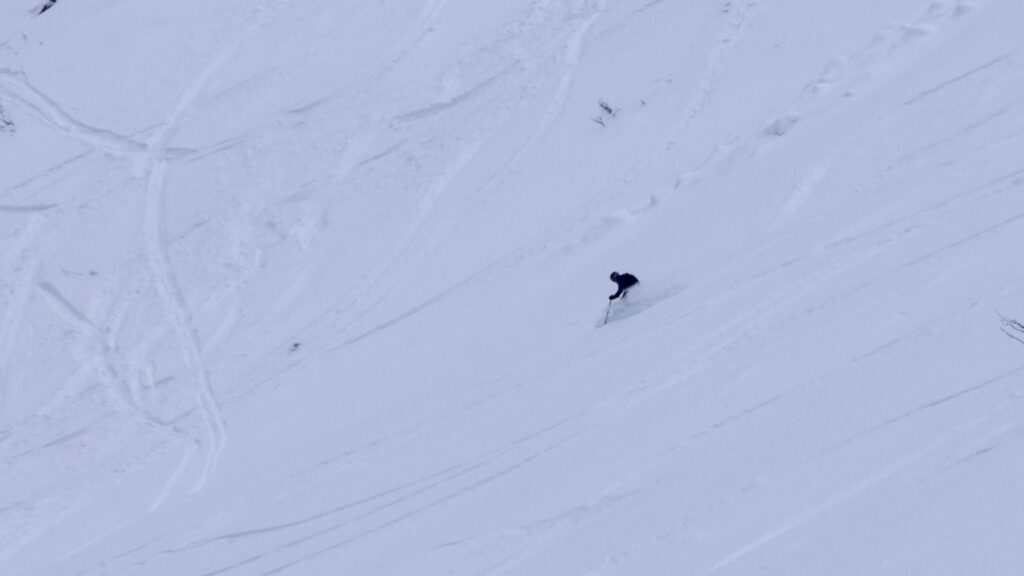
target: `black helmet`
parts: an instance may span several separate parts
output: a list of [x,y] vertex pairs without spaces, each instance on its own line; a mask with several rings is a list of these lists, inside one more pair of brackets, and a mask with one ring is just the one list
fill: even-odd
[[613,271],[610,276],[610,279],[613,281],[617,280],[619,277],[619,273],[614,271]]

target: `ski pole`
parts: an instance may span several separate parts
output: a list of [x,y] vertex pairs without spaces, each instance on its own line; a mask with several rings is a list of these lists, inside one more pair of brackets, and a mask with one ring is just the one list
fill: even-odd
[[605,316],[604,321],[602,325],[606,325],[607,323],[611,305],[612,305],[611,299],[608,303]]

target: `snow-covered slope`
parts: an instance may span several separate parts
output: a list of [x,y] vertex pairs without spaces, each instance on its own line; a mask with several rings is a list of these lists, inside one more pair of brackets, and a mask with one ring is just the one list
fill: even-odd
[[[35,17],[42,0],[11,0],[0,6],[0,412],[0,573],[7,575],[632,575],[643,574],[1016,575],[1024,562],[1024,347],[1001,334],[997,312],[1024,317],[1024,15],[1017,0],[706,0],[504,0],[61,1]],[[602,328],[613,269],[636,273],[642,285]]]

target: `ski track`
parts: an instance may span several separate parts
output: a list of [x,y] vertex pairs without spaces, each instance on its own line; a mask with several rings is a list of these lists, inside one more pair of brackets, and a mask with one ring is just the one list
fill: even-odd
[[[55,175],[64,169],[81,160],[86,158],[95,152],[94,148],[62,160],[54,164],[38,173],[8,187],[0,192],[0,197],[6,197],[12,195],[17,191],[26,188],[34,183],[38,180]],[[25,198],[20,201],[24,202]]]
[[[414,32],[405,39],[391,56],[381,59],[386,62],[363,83],[368,87],[361,91],[355,100],[363,100],[374,94],[374,89],[433,33],[439,17],[451,0],[426,0],[416,18],[416,24],[412,26]],[[295,114],[301,114],[309,112],[339,98],[343,94],[344,88],[333,88],[315,99],[290,107],[285,111]],[[389,124],[383,117],[376,117],[362,131],[379,133]],[[354,15],[341,26],[347,29],[367,8]]]
[[[379,532],[401,522],[421,515],[457,498],[467,495],[551,452],[586,431],[590,426],[577,427],[537,448],[530,447],[576,420],[572,418],[545,427],[465,462],[451,466],[408,483],[357,499],[305,518],[268,527],[256,528],[197,541],[182,548],[166,550],[165,555],[214,544],[231,543],[237,540],[305,527],[314,522],[330,519],[341,512],[354,511],[350,517],[325,523],[322,527],[310,526],[312,530],[292,537],[268,551],[250,556],[202,575],[209,576],[231,572],[286,553],[351,526],[358,530],[356,534],[324,546],[317,547],[311,552],[300,552],[301,556],[297,559],[282,564],[263,574],[274,574]],[[367,520],[371,521],[370,527],[359,529],[358,523]],[[415,499],[424,496],[429,499],[425,504],[418,504]],[[392,518],[374,519],[390,512],[396,515]],[[363,511],[358,508],[379,501],[379,503]],[[519,448],[526,448],[525,455],[515,455]],[[506,462],[505,455],[513,456],[511,462]],[[412,505],[411,509],[402,507],[406,502]],[[465,480],[461,486],[456,480]]]
[[[964,430],[954,430],[944,439],[936,441],[922,448],[913,450],[909,457],[902,457],[891,465],[871,474],[863,481],[838,492],[821,503],[793,517],[758,537],[714,565],[707,573],[713,573],[735,562],[775,540],[788,534],[865,492],[898,473],[908,469],[909,465],[964,434]],[[617,481],[614,486],[618,487],[666,463],[682,448],[692,442],[724,428],[776,403],[794,391],[805,390],[806,386],[798,386],[791,390],[744,409],[688,436],[680,442],[669,446],[655,457]],[[709,505],[705,515],[729,505],[736,504],[739,498],[753,497],[759,490],[786,483],[785,476],[793,474],[841,448],[864,437],[865,433],[857,433],[848,439],[820,451],[814,456],[761,477],[754,483]],[[1005,379],[1022,370],[1018,369],[987,380],[981,384],[910,410],[871,429],[875,432],[886,426],[901,422],[915,415]],[[604,564],[614,563],[623,555],[628,556],[653,545],[662,545],[680,529],[685,528],[685,523],[676,522],[673,529],[661,530],[653,537],[644,537],[640,543],[632,545],[625,551],[617,551],[605,560]],[[973,428],[976,422],[966,427]]]
[[999,56],[981,65],[953,77],[919,93],[903,102],[903,106],[909,106],[944,90],[960,82],[993,68],[1010,61],[1014,54],[1010,53]]
[[109,393],[119,413],[130,418],[140,425],[157,430],[166,430],[167,424],[146,410],[138,404],[138,392],[134,385],[133,379],[122,377],[118,367],[124,364],[116,355],[109,342],[117,340],[117,333],[108,334],[86,317],[84,313],[70,302],[55,286],[45,281],[37,283],[37,288],[50,303],[56,312],[61,316],[87,340],[87,347],[94,349],[93,356],[82,366],[85,372],[96,372],[107,385]]
[[685,134],[692,123],[710,103],[717,83],[721,75],[726,55],[741,41],[745,33],[760,7],[760,0],[748,0],[741,8],[735,11],[708,58],[705,72],[698,85],[697,91],[687,109],[683,114],[674,134],[670,137],[661,156],[673,150]]
[[[33,286],[52,304],[55,310],[88,340],[97,354],[78,368],[77,374],[53,397],[55,402],[67,397],[91,374],[96,374],[107,386],[117,411],[140,425],[159,431],[166,436],[169,432],[165,423],[138,405],[138,394],[132,379],[122,377],[118,369],[120,359],[114,357],[111,346],[117,334],[110,334],[111,341],[49,282],[34,283],[34,272],[24,276],[11,307],[6,310],[1,335],[4,348],[0,352],[0,379],[8,373],[9,358],[19,323]],[[57,132],[78,140],[94,149],[113,156],[146,157],[153,165],[152,172],[159,178],[150,180],[150,184],[159,184],[168,155],[166,141],[159,141],[166,129],[145,144],[117,134],[82,123],[63,110],[61,106],[33,86],[21,72],[3,69],[0,73],[0,102],[10,103]],[[199,400],[208,415],[213,440],[206,474],[211,469],[223,444],[223,422],[219,414],[219,408],[209,392],[208,382],[203,383],[208,386]],[[159,291],[165,303],[176,294],[173,275],[168,267],[161,267],[167,260],[150,252],[151,264],[155,260]],[[45,213],[58,206],[54,204],[0,205],[0,211],[14,213]],[[83,152],[6,191],[11,192],[87,156],[90,152]],[[172,125],[202,86],[198,84],[185,94],[171,118]],[[7,557],[34,536],[24,531],[19,544],[15,543],[4,552]],[[184,349],[192,355],[185,360],[198,358],[197,349],[185,342]],[[31,229],[37,229],[43,220],[33,215]],[[182,309],[172,309],[171,318],[180,321]],[[168,486],[159,499],[164,500],[172,487]],[[50,441],[41,448],[57,446],[59,442]],[[0,382],[0,399],[4,391],[5,382]],[[150,201],[154,200],[152,192],[160,192],[150,186]],[[52,406],[43,408],[43,413],[54,410]],[[41,533],[41,527],[37,525],[35,533]],[[206,377],[200,367],[201,379]]]
[[10,295],[0,321],[0,417],[7,405],[8,389],[14,352],[30,300],[39,262],[34,249],[36,239],[40,234],[46,221],[46,216],[42,214],[34,214],[29,217],[16,238],[9,246],[9,258],[5,253],[5,260],[11,260],[11,272],[4,271],[11,286],[6,290]]
[[822,162],[811,169],[796,182],[779,215],[771,227],[773,232],[780,230],[783,225],[791,220],[801,209],[818,189],[828,176],[830,162]]
[[[801,290],[781,296],[779,301],[761,305],[738,317],[709,336],[700,340],[685,356],[691,358],[708,356],[727,347],[733,342],[744,337],[745,331],[736,336],[736,329],[759,315],[796,300],[802,295],[826,280],[845,271],[849,265],[827,272],[824,276],[807,282]],[[406,312],[385,323],[349,339],[329,349],[330,352],[358,341],[376,332],[411,316],[439,299],[483,278],[494,274],[510,261],[518,260],[521,256],[521,250],[514,250],[465,279],[458,284],[441,292]],[[632,386],[620,395],[613,396],[600,403],[600,410],[606,409],[608,405],[621,404],[623,398],[632,397],[632,401],[624,404],[624,408],[630,408],[644,400],[672,387],[681,380],[677,377],[664,386],[645,390],[645,394],[640,397],[635,396],[636,388]],[[705,305],[724,304],[738,294],[753,289],[754,285],[749,283],[725,292],[716,300]],[[602,352],[608,352],[614,345]]]
[[[454,220],[439,225],[437,231],[429,237],[423,237],[437,203],[462,171],[488,143],[494,131],[499,129],[504,120],[490,129],[469,139],[429,186],[398,247],[369,273],[361,288],[346,296],[347,305],[333,310],[326,321],[320,317],[282,341],[319,340],[328,333],[341,335],[327,339],[333,342],[319,353],[324,354],[360,340],[371,334],[398,322],[425,308],[477,276],[473,275],[404,312],[354,336],[345,334],[361,319],[370,313],[421,266],[454,225]],[[510,174],[522,159],[530,145],[547,133],[564,111],[589,28],[606,12],[606,2],[588,2],[589,11],[579,15],[570,15],[570,22],[574,19],[579,21],[567,35],[560,59],[562,63],[557,87],[542,120],[511,157],[507,158],[488,181],[460,203],[454,210],[459,213]],[[521,65],[513,64],[482,83],[486,85]],[[404,50],[387,69],[395,66],[408,53]],[[542,70],[545,66],[527,62],[524,67]],[[527,97],[523,95],[510,109],[521,107]],[[332,318],[344,318],[344,323],[339,329]],[[407,113],[401,113],[391,122],[400,121]],[[386,71],[376,76],[378,83],[386,75]],[[503,114],[506,119],[512,112],[507,109]],[[468,93],[477,93],[477,88],[471,88]],[[369,130],[381,134],[381,128]],[[378,295],[368,301],[370,294]],[[315,335],[307,334],[311,329]],[[500,260],[507,260],[508,254]]]
[[193,492],[201,489],[217,462],[226,439],[226,427],[220,407],[215,398],[196,331],[174,274],[165,246],[162,227],[162,207],[165,181],[166,161],[151,158],[146,197],[145,232],[145,247],[150,268],[166,319],[170,322],[179,341],[185,363],[198,381],[197,403],[201,406],[209,435],[209,443],[205,468],[193,488]]
[[[313,529],[269,550],[205,574],[211,576],[252,568],[255,563],[273,564],[263,575],[279,574],[432,510],[513,472],[689,380],[754,329],[776,329],[789,319],[773,319],[770,314],[800,300],[819,285],[886,250],[881,243],[858,251],[783,293],[777,293],[691,344],[680,356],[701,361],[694,370],[650,388],[635,384],[610,395],[575,416],[471,460],[303,518],[192,541],[183,547],[162,551],[169,554],[276,533]],[[6,97],[45,123],[108,154],[141,156],[146,164],[146,257],[165,316],[178,340],[185,363],[198,383],[197,402],[208,431],[205,467],[190,492],[201,490],[215,469],[227,440],[227,424],[215,395],[198,332],[174,272],[162,227],[168,165],[167,146],[208,82],[241,45],[240,41],[214,59],[184,92],[166,123],[144,144],[77,123],[15,73],[0,70],[0,98]],[[130,380],[121,380],[115,367],[124,361],[112,356],[110,338],[50,283],[35,280],[35,263],[17,282],[16,295],[0,323],[0,403],[3,407],[3,384],[23,313],[34,287],[62,317],[100,351],[90,364],[103,371],[121,413],[163,426],[138,406],[138,395]],[[361,294],[380,291],[383,297],[359,309],[344,328],[354,325],[414,274],[443,236],[444,229],[430,237],[428,228],[439,200],[487,142],[489,131],[465,144],[426,191],[402,241]],[[733,565],[909,469],[948,440],[938,440],[901,458],[765,531],[716,562],[707,575]],[[549,240],[581,227],[608,203],[613,185],[586,217],[559,225],[438,294],[386,320],[330,346],[324,353],[355,343],[408,318],[482,277],[550,246]],[[538,127],[481,189],[487,190],[511,173],[531,144],[543,137],[562,114],[587,32],[606,7],[603,3],[568,35],[559,85]],[[632,170],[633,176],[671,150],[711,101],[726,53],[739,40],[758,4],[749,1],[721,36],[697,92],[662,153]],[[962,2],[934,3],[922,17],[898,28],[861,54],[845,59],[867,68],[883,61],[877,58],[932,34],[939,23],[962,13]],[[865,436],[976,391],[1017,373],[1019,369],[913,408],[819,452],[797,466],[805,466]],[[674,319],[665,327],[697,313],[728,305],[765,281],[818,254],[812,253],[779,263]],[[712,434],[774,405],[800,387],[751,403],[685,438],[684,444]],[[1016,226],[1024,216],[1022,212],[905,262],[900,269],[913,267],[984,236]],[[183,442],[181,459],[150,507],[150,512],[164,505],[204,446],[199,439]],[[399,121],[415,121],[456,108],[507,73],[503,72],[444,102],[397,116]],[[23,259],[52,204],[20,205],[0,205],[0,212],[29,214],[37,231],[24,233]],[[498,574],[516,566],[538,552],[546,539],[528,537],[525,545],[482,573]],[[796,213],[827,169],[805,175],[786,202],[781,219]],[[910,106],[962,80],[991,69],[1008,60],[1005,55],[941,83],[903,102]],[[809,100],[768,124],[773,136],[783,136],[801,120],[813,101]],[[822,247],[820,252],[889,230],[922,212],[891,221]],[[849,69],[837,78],[833,68],[808,92],[817,98],[861,70]],[[765,133],[760,127],[737,144],[722,145],[721,150],[753,150]],[[689,182],[736,155],[731,153],[711,157],[708,163],[682,177]],[[368,145],[347,152],[337,179],[344,180]],[[421,14],[424,24],[435,21],[447,2],[427,1]],[[872,350],[857,360],[919,335],[916,330]],[[648,472],[681,447],[677,443],[641,469]],[[396,64],[431,31],[428,24],[396,59]],[[82,430],[69,432],[38,448],[45,448],[74,438]],[[976,193],[976,189],[927,208],[934,210]],[[631,481],[642,472],[633,471],[615,482],[616,487]],[[567,427],[572,431],[552,441],[547,433]],[[351,527],[357,533],[340,537],[336,532]],[[723,267],[718,279],[740,266]],[[611,492],[600,500],[618,501],[619,496]],[[513,449],[530,444],[525,457]],[[573,510],[552,518],[575,518]],[[992,449],[984,447],[964,460]],[[597,505],[582,515],[605,509]],[[874,282],[857,285],[857,293]],[[652,0],[642,11],[663,1]],[[325,528],[315,524],[329,519]],[[297,551],[298,558],[283,558]]]
[[[435,510],[453,500],[470,494],[552,452],[582,433],[582,430],[517,460],[477,480],[466,486],[421,505],[394,518],[374,525],[353,535],[306,553],[296,559],[262,573],[262,576],[270,576],[283,572],[308,561],[346,546],[429,511]],[[312,536],[317,537],[330,533],[344,525],[330,527]],[[284,546],[289,548],[294,543],[289,543]]]
[[[496,462],[498,457],[515,447],[549,432],[572,425],[572,431],[552,446],[530,456],[500,473],[475,484],[470,490],[464,489],[455,494],[443,497],[432,504],[403,515],[400,519],[411,517],[480,486],[533,460],[540,455],[550,451],[593,430],[612,419],[626,413],[642,403],[639,399],[629,402],[622,402],[623,397],[634,394],[632,388],[621,394],[615,394],[600,401],[594,406],[566,419],[557,422],[499,449],[497,454],[485,455],[473,462],[461,464],[455,467],[457,471],[441,480],[421,487],[411,493],[397,498],[348,520],[334,524],[293,540],[280,549],[285,550],[330,533],[356,522],[390,509],[412,497],[445,486],[449,482],[463,475]],[[299,527],[310,521],[319,520],[348,509],[355,505],[372,501],[401,489],[419,484],[423,480],[418,480],[409,484],[361,499],[300,521],[295,521],[271,527],[216,537],[197,542],[193,545],[205,546],[213,543]],[[371,529],[354,538],[347,538],[265,573],[273,574],[352,542],[390,526],[398,521],[392,521]],[[273,552],[260,554],[207,574],[211,576],[253,564],[275,554]],[[617,498],[615,493],[609,492],[601,498]],[[433,423],[432,427],[440,426],[449,417]],[[450,468],[438,474],[445,474]],[[746,411],[738,417],[746,416]],[[436,474],[425,478],[434,478]]]
[[[518,62],[513,62],[470,88],[441,102],[437,102],[411,111],[398,114],[393,120],[397,123],[409,123],[423,120],[442,114],[474,99],[514,71],[519,70],[522,65]],[[392,151],[389,149],[375,157],[368,158],[365,162],[372,161]]]
[[[622,392],[608,397],[579,415],[573,420],[580,419],[587,424],[580,433],[592,429],[645,403],[657,394],[670,388],[676,384],[678,380],[668,385],[646,390],[638,396],[636,388],[632,387]],[[694,440],[708,433],[716,431],[744,418],[755,412],[773,405],[781,396],[775,396],[752,407],[743,409],[734,415],[693,436]],[[322,550],[325,552],[352,541],[346,540]],[[281,570],[291,567],[295,563],[289,563],[266,574],[273,574]],[[264,555],[252,558],[243,565],[263,559]],[[300,561],[317,556],[322,552],[318,552],[311,556],[304,556]],[[729,341],[720,343],[719,347],[727,345]],[[232,565],[232,569],[242,565]]]
[[[565,45],[563,58],[565,62],[559,76],[558,86],[539,125],[520,147],[473,196],[482,194],[495,185],[512,171],[532,144],[548,133],[555,122],[564,112],[587,33],[590,28],[606,11],[606,2],[594,2],[590,14],[580,18],[580,22],[570,33]],[[428,256],[430,250],[439,240],[429,241],[423,244],[415,242],[421,234],[437,201],[445,191],[490,139],[491,133],[487,131],[462,151],[432,186],[412,224],[399,252],[390,259],[383,276],[396,266],[395,262],[412,260],[412,264],[406,264],[407,276],[414,272]],[[425,245],[426,249],[415,259],[407,257],[410,248]],[[400,278],[392,283],[393,287],[385,292],[385,296],[405,279]],[[364,315],[372,306],[364,310]],[[368,290],[375,290],[373,285]]]
[[[607,397],[591,407],[571,418],[568,422],[578,422],[579,432],[572,437],[580,436],[588,431],[594,430],[616,418],[624,415],[628,412],[645,404],[647,400],[651,400],[658,393],[665,390],[671,386],[647,390],[643,394],[637,395],[637,389],[632,386],[625,390]],[[755,412],[772,405],[780,398],[774,397],[752,407],[744,409],[730,417],[693,436],[694,440],[708,433],[719,430],[734,422],[742,419]],[[615,492],[608,492],[601,498],[615,498]],[[338,546],[346,544],[349,540],[338,543]],[[291,563],[284,567],[291,567]],[[258,560],[253,557],[252,561]],[[267,574],[276,573],[272,571]]]
[[[83,345],[92,352],[75,373],[37,413],[33,420],[44,418],[81,391],[93,375],[106,385],[117,413],[144,429],[157,433],[157,446],[151,451],[122,463],[116,476],[120,477],[139,467],[143,461],[173,445],[183,445],[183,455],[148,508],[152,513],[169,500],[201,448],[205,450],[206,460],[191,488],[192,493],[202,489],[212,473],[222,453],[227,437],[227,429],[221,407],[215,397],[198,336],[171,264],[167,249],[169,242],[163,238],[162,209],[169,162],[180,154],[167,146],[196,100],[221,67],[266,20],[263,8],[259,6],[243,33],[214,58],[185,90],[165,122],[154,131],[144,144],[78,122],[62,111],[60,107],[25,81],[22,75],[5,71],[0,76],[0,98],[16,98],[16,103],[50,127],[77,139],[108,155],[133,157],[143,165],[146,185],[144,257],[166,319],[178,341],[183,358],[195,382],[195,404],[205,425],[206,440],[186,439],[190,432],[179,430],[175,423],[189,416],[189,411],[165,422],[143,406],[137,385],[147,361],[148,349],[167,331],[159,326],[123,357],[116,351],[118,323],[109,329],[102,329],[91,320],[50,282],[36,282],[32,275],[23,281],[22,293],[30,294],[33,287],[83,339]],[[51,518],[43,523],[26,524],[18,540],[5,549],[5,558],[28,543],[59,518]],[[97,490],[57,496],[67,503],[62,517],[79,509]],[[87,156],[88,151],[60,163],[16,187],[22,187],[39,177],[45,177]],[[51,207],[39,204],[31,217],[42,222]],[[38,449],[58,446],[61,442],[51,440]],[[15,327],[13,322],[5,322],[4,329]],[[62,442],[73,438],[64,434]]]
[[[915,466],[920,466],[921,461],[960,438],[968,431],[982,422],[990,420],[990,416],[983,419],[949,431],[896,459],[890,464],[868,475],[862,480],[836,492],[825,500],[793,516],[789,519],[770,529],[715,563],[705,574],[712,574],[739,561],[776,540],[786,536],[860,496],[878,485],[910,470]],[[1022,371],[1024,366],[1010,372],[996,377],[970,389],[987,386]],[[922,410],[937,406],[963,394],[954,394],[949,397],[930,403],[919,409],[908,412],[908,416]],[[778,476],[791,470],[786,470],[775,475]]]
[[[901,422],[917,414],[987,387],[1014,374],[1019,370],[987,380],[982,383],[911,409],[901,415],[885,421],[863,433],[859,433],[841,443],[828,447],[812,458],[798,465],[802,466],[815,461],[841,447],[861,439],[864,435]],[[793,392],[806,390],[807,386],[799,386],[791,390],[767,399],[742,410],[690,436],[680,444],[671,446],[662,454],[640,469],[634,471],[618,482],[619,485],[629,478],[664,461],[685,444],[728,426],[756,412],[771,406]],[[643,389],[642,394],[631,401],[614,400],[614,403],[626,405],[631,404],[636,405],[649,399],[655,395],[677,384],[672,383],[667,386]],[[792,526],[787,525],[784,530],[774,532],[743,551],[744,554],[796,526],[797,523]],[[636,388],[632,387],[623,394],[635,394]],[[697,356],[704,357],[711,351],[704,351]],[[947,319],[942,322],[948,325],[953,321]],[[830,501],[827,509],[837,502]],[[687,375],[682,380],[688,379]]]
[[861,481],[835,494],[819,504],[785,521],[780,525],[763,534],[713,565],[705,574],[712,574],[738,561],[762,547],[800,528],[810,522],[853,499],[904,470],[915,461],[918,457],[910,457],[901,459],[865,478]]
[[[933,1],[921,15],[912,18],[903,24],[888,26],[877,32],[869,43],[859,51],[852,54],[833,58],[817,77],[806,85],[803,91],[786,107],[786,111],[765,121],[763,125],[753,129],[740,138],[718,145],[711,157],[696,167],[683,173],[676,183],[676,188],[693,185],[728,163],[753,154],[770,143],[772,138],[784,137],[798,124],[805,121],[805,117],[824,106],[842,106],[847,95],[861,93],[893,76],[894,72],[882,72],[885,66],[926,40],[933,39],[941,29],[970,14],[972,5],[961,0],[950,0],[942,2]],[[749,18],[744,17],[733,27],[739,31],[745,30]],[[974,72],[980,72],[1003,61],[1009,56],[1004,56]],[[710,76],[717,76],[718,62],[709,63]],[[699,110],[703,107],[705,98],[699,98],[692,109]],[[679,139],[672,139],[667,148],[672,149]],[[955,81],[971,77],[974,73],[966,73]],[[728,45],[736,41],[727,37],[723,42]],[[710,94],[708,87],[698,91]],[[690,122],[684,119],[684,126]]]
[[[717,571],[782,536],[789,533],[868,489],[907,467],[906,464],[938,449],[942,445],[963,434],[954,430],[947,438],[915,451],[910,458],[904,458],[849,489],[841,491],[821,504],[797,516],[764,534],[716,564],[709,573]],[[980,383],[912,408],[824,448],[809,457],[759,480],[756,486],[769,486],[787,474],[791,474],[818,461],[844,447],[891,426],[904,423],[912,417],[989,387],[1021,372],[1024,368],[1019,367],[1013,370],[990,378]],[[637,475],[664,462],[686,444],[725,427],[775,403],[794,392],[807,390],[807,386],[802,385],[753,406],[745,408],[707,428],[690,435],[680,443],[670,446],[651,461],[628,475],[627,479]],[[716,508],[733,501],[728,499],[717,504]]]
[[[530,523],[493,534],[472,536],[467,541],[487,540],[477,545],[478,550],[481,546],[506,550],[512,548],[512,552],[505,555],[486,569],[475,574],[479,576],[496,576],[521,566],[549,548],[561,538],[567,536],[573,531],[579,531],[605,513],[617,507],[632,498],[633,494],[601,496],[590,503],[563,510],[552,515]],[[448,546],[462,545],[469,542],[462,541]],[[489,552],[487,556],[495,555]]]
[[[740,43],[760,6],[760,1],[748,1],[741,10],[734,11],[725,25],[708,57],[705,70],[698,84],[697,93],[676,122],[676,126],[660,151],[638,163],[623,176],[614,180],[596,192],[586,205],[582,207],[580,216],[573,217],[540,234],[525,246],[518,257],[523,258],[535,255],[539,251],[548,250],[552,246],[577,244],[577,241],[567,239],[578,238],[606,215],[611,204],[617,201],[622,188],[630,184],[673,150],[695,120],[709,104],[722,71],[726,54]],[[570,54],[575,50],[580,50],[582,46],[569,49]]]
[[[163,230],[163,206],[165,202],[167,169],[169,162],[166,152],[169,144],[179,130],[183,118],[193,106],[195,101],[218,72],[270,18],[268,5],[264,2],[255,6],[243,31],[216,54],[184,90],[173,110],[163,123],[146,142],[145,165],[146,182],[145,227],[144,241],[146,257],[166,320],[170,323],[178,340],[183,359],[197,384],[196,401],[204,420],[208,441],[205,464],[188,493],[195,493],[203,489],[217,465],[227,442],[227,423],[212,384],[198,333],[171,263]],[[179,471],[188,465],[185,461],[172,475],[172,480],[180,477]],[[163,489],[162,494],[169,494],[174,486],[170,484]],[[165,501],[166,495],[160,495],[156,502]]]
[[[436,203],[450,185],[488,142],[491,134],[488,132],[471,141],[432,185],[422,202],[418,213],[409,227],[398,252],[394,254],[381,266],[382,270],[370,275],[376,279],[362,293],[375,292],[381,294],[376,300],[364,306],[346,323],[346,329],[368,314],[416,271],[428,257],[432,248],[442,241],[453,224],[444,227],[433,238],[421,239],[422,235]],[[482,186],[462,203],[463,207],[472,203],[474,199],[483,195],[511,173],[534,143],[547,134],[565,109],[588,31],[606,11],[606,2],[594,2],[590,13],[580,18],[580,23],[570,32],[564,45],[563,64],[556,90],[538,126]],[[329,346],[328,352],[352,344],[374,333],[391,326],[428,307],[476,277],[475,274],[406,311],[355,336],[344,339],[340,345]],[[384,289],[378,285],[390,275],[394,275],[398,262],[403,263],[405,272],[392,279]],[[414,256],[408,253],[414,250],[418,251]],[[358,297],[351,300],[356,303],[360,301]]]
[[0,204],[0,212],[15,213],[45,212],[57,207],[57,204],[45,204],[23,205],[10,205]]
[[[769,399],[748,409],[741,410],[736,416],[728,418],[716,424],[703,433],[699,433],[697,437],[707,432],[717,430],[756,411],[770,406],[780,398],[778,396]],[[773,532],[771,536],[762,541],[758,541],[754,547],[758,547],[763,544],[781,534],[789,531],[794,527],[787,524],[784,530]],[[820,278],[806,284],[805,291],[824,280]],[[830,508],[839,502],[830,500],[822,510]],[[850,266],[846,265],[836,270],[832,271],[829,275],[841,272]],[[872,254],[866,256],[861,253],[856,255],[859,261],[862,259],[870,258]],[[719,349],[727,345],[729,341],[718,344],[715,348]],[[737,322],[741,324],[745,322],[746,316],[740,318]],[[793,297],[784,299],[783,303],[793,301]],[[708,354],[712,350],[703,350],[702,355]],[[769,309],[774,308],[778,308],[781,304],[774,304]],[[765,310],[753,310],[751,315]],[[723,329],[722,334],[728,333],[731,331]],[[1018,217],[1013,217],[1008,221],[1015,221]],[[613,404],[622,404],[616,399]],[[926,408],[937,404],[933,403],[926,406]],[[974,237],[979,236],[976,234],[971,236]],[[744,286],[744,290],[750,286]],[[748,548],[744,553],[749,552]]]
[[[437,18],[447,5],[449,0],[428,0],[420,12],[414,34],[382,68],[366,81],[367,88],[361,91],[361,101],[370,98],[374,91],[388,76],[425,38],[431,34]],[[356,166],[372,160],[358,160],[360,156],[396,122],[402,123],[404,114],[415,114],[414,110],[389,119],[382,116],[371,118],[362,125],[358,134],[351,138],[337,169],[330,175],[336,186],[340,185]],[[280,342],[282,343],[301,340],[319,340],[318,325],[323,333],[334,332],[333,320],[325,324],[321,315]],[[335,89],[312,102],[304,104],[300,107],[289,109],[288,112],[298,114],[305,113],[339,97],[342,89]],[[370,285],[349,298],[349,308],[358,305],[370,290]],[[387,270],[390,264],[380,265],[369,274],[371,284],[378,282],[383,274],[382,270]],[[339,310],[324,310],[332,316],[339,315]],[[308,337],[310,331],[314,332],[314,336]]]
[[[11,458],[42,454],[83,437],[96,426],[116,415],[127,419],[139,428],[156,434],[158,446],[176,439],[176,434],[168,423],[164,422],[141,406],[131,379],[123,376],[132,372],[125,368],[125,362],[115,351],[118,323],[110,329],[101,329],[73,304],[53,285],[45,281],[37,282],[28,283],[82,339],[81,346],[89,351],[85,359],[79,362],[75,374],[29,419],[15,424],[15,429],[25,438],[19,443],[24,447]],[[7,558],[46,532],[49,528],[72,514],[127,474],[141,466],[147,456],[143,454],[124,461],[112,478],[101,486],[84,485],[78,489],[63,483],[48,488],[43,500],[47,505],[60,501],[60,513],[53,512],[41,517],[30,514],[22,518],[18,533],[6,543],[0,557]],[[106,388],[115,411],[106,413],[89,423],[74,430],[61,432],[56,438],[36,442],[41,426],[43,431],[51,428],[50,417],[61,405],[73,400],[73,394],[90,382],[94,377],[99,379]],[[39,506],[40,513],[45,513],[47,506]]]
[[146,146],[141,143],[115,133],[88,125],[77,120],[67,113],[54,101],[33,86],[25,77],[24,73],[8,69],[0,69],[0,102],[8,101],[51,128],[113,156],[136,156],[145,152]]
[[166,480],[162,488],[157,496],[148,508],[147,513],[153,513],[160,509],[168,500],[190,466],[195,459],[200,449],[198,442],[190,441],[186,441],[182,448],[182,455],[178,463],[172,473]]

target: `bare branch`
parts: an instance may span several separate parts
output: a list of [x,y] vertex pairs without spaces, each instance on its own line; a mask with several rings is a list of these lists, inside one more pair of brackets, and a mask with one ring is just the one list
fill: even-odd
[[614,118],[619,110],[614,108],[608,103],[603,99],[598,102],[600,108],[605,112]]
[[15,127],[14,123],[8,116],[6,111],[2,105],[0,105],[0,132],[9,131],[13,132]]
[[1009,337],[1023,344],[1024,344],[1024,324],[1015,319],[1009,318],[997,312],[1001,321],[1001,331]]
[[1005,334],[1010,338],[1022,344],[1024,344],[1024,339],[1015,335],[1011,332],[1005,328],[1003,328],[1002,331]]
[[46,12],[56,4],[57,0],[46,0],[43,4],[38,10],[37,15],[40,15]]
[[1024,323],[1019,322],[1015,319],[1009,318],[997,312],[999,315],[1003,326],[1024,333]]

